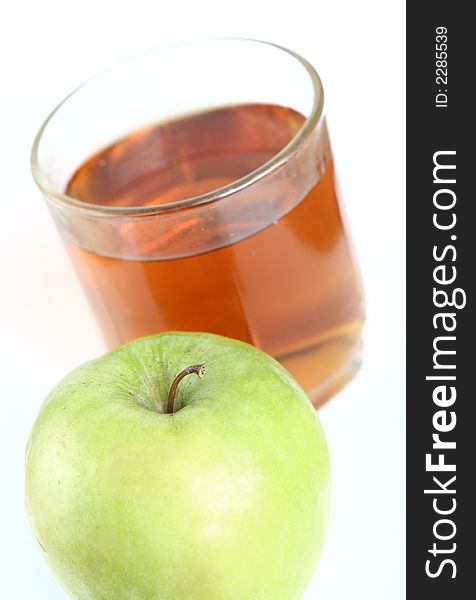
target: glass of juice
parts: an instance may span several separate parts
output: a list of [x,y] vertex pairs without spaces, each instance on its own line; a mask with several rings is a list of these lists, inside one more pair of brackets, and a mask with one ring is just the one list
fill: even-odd
[[111,348],[138,337],[166,331],[193,331],[212,332],[249,342],[275,357],[297,378],[317,408],[343,386],[357,370],[361,359],[361,331],[364,315],[361,283],[338,191],[323,107],[323,89],[317,73],[309,63],[295,53],[275,45],[251,40],[223,39],[180,44],[158,49],[125,61],[97,75],[68,96],[48,118],[35,139],[32,155],[33,172],[75,267],[107,344]]

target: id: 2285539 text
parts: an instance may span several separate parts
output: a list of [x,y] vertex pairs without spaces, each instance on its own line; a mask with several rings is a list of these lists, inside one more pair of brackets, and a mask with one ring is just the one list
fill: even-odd
[[447,86],[448,80],[448,49],[447,28],[443,26],[438,26],[435,30],[435,80],[437,92],[435,98],[435,104],[437,108],[446,108],[448,101],[448,90]]

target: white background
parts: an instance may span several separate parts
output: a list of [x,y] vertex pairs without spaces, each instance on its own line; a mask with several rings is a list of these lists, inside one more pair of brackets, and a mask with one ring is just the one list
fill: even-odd
[[29,530],[23,508],[23,454],[29,430],[43,398],[60,377],[80,363],[103,353],[103,346],[79,286],[28,168],[31,142],[43,118],[66,93],[95,71],[129,54],[172,41],[211,36],[237,36],[260,38],[290,47],[310,60],[322,76],[327,98],[327,112],[341,185],[366,285],[368,319],[365,331],[365,364],[356,380],[320,412],[332,450],[334,487],[330,530],[321,565],[310,585],[304,600],[401,600],[404,596],[404,201],[404,9],[402,1],[356,0],[241,0],[234,2],[211,0],[131,1],[111,0],[2,0],[0,19],[1,92],[0,97],[0,251],[1,269],[0,354],[2,405],[0,440],[1,481],[0,504],[0,597],[10,600],[59,600],[66,597],[42,561]]

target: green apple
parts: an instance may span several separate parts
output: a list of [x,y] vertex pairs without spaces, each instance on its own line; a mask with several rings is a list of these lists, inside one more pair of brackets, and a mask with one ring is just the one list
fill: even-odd
[[31,524],[47,562],[73,599],[81,600],[299,600],[318,562],[326,532],[330,471],[327,443],[315,412],[301,388],[278,362],[250,345],[211,334],[169,333],[136,340],[74,370],[53,389],[43,406],[32,431],[26,452],[26,504]]

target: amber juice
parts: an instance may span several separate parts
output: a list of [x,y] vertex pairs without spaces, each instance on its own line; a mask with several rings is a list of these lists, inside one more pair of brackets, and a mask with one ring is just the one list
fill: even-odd
[[[348,241],[337,193],[331,154],[325,139],[318,174],[312,186],[276,219],[262,220],[266,208],[285,181],[260,191],[252,199],[256,213],[256,230],[250,235],[240,235],[240,209],[236,205],[235,230],[223,221],[226,235],[220,233],[220,219],[215,219],[211,236],[209,223],[202,223],[190,208],[179,224],[143,238],[127,223],[111,231],[111,236],[134,236],[135,255],[125,257],[107,256],[67,240],[67,246],[109,347],[113,347],[141,336],[169,330],[213,332],[249,342],[277,358],[296,376],[317,407],[340,388],[354,372],[359,362],[360,331],[363,318],[361,285]],[[294,110],[280,106],[255,104],[219,108],[142,129],[98,152],[78,169],[67,185],[66,194],[86,203],[118,207],[159,206],[199,196],[245,177],[281,151],[299,130],[305,118]],[[170,257],[166,248],[184,238],[182,250]]]

